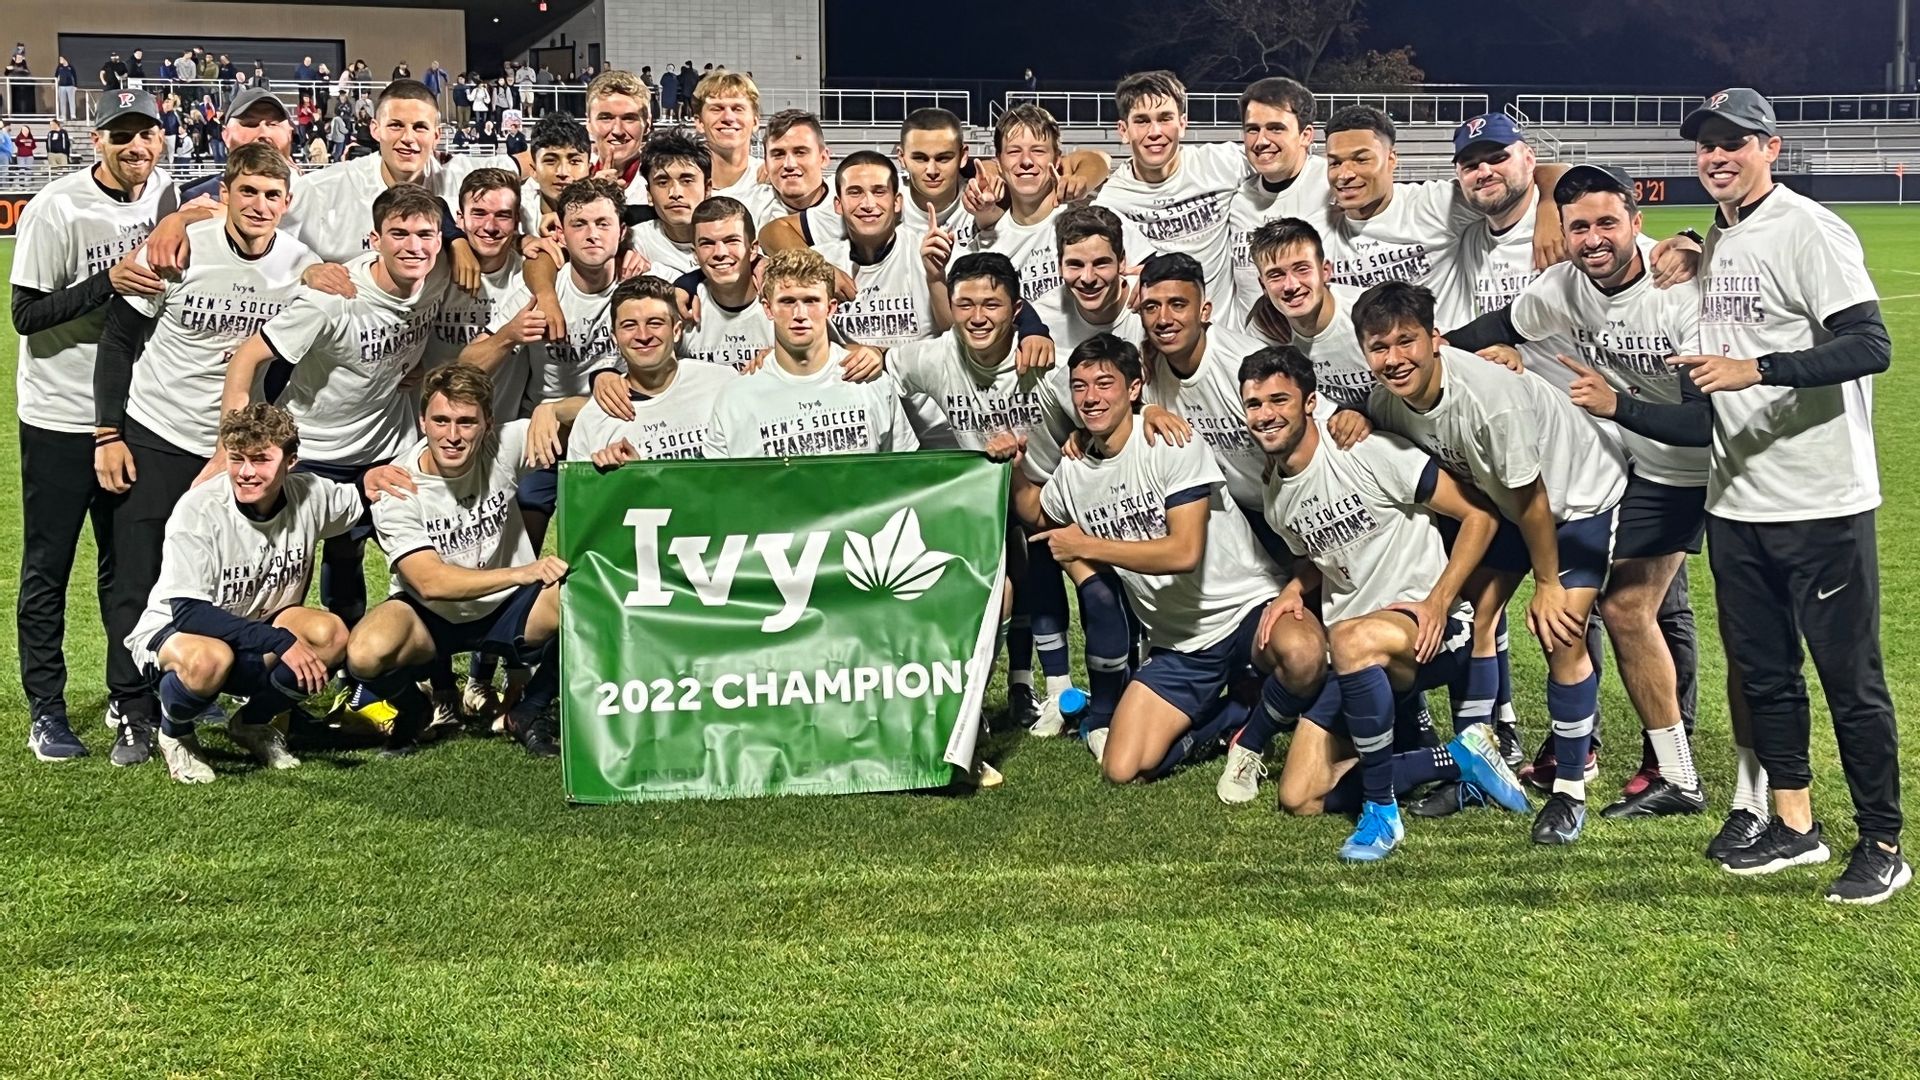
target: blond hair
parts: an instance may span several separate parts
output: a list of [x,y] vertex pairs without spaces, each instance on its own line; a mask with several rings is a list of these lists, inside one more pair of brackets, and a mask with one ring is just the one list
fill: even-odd
[[609,70],[594,78],[587,88],[586,99],[590,107],[593,102],[604,97],[618,95],[628,96],[644,104],[650,100],[650,92],[633,73],[621,70]]
[[743,74],[717,70],[700,79],[693,92],[692,103],[696,114],[701,111],[709,100],[727,97],[744,97],[749,103],[756,118],[760,115],[760,94],[754,81]]
[[217,445],[224,450],[243,453],[268,446],[278,447],[288,456],[296,456],[299,444],[299,436],[296,423],[287,410],[264,400],[227,412],[222,418],[218,428]]
[[827,289],[830,295],[834,285],[834,269],[818,251],[806,246],[776,251],[766,257],[761,295],[763,300],[771,301],[777,284],[820,285]]

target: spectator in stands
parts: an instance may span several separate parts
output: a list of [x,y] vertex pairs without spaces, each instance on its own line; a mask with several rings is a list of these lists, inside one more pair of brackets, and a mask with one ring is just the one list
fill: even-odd
[[322,62],[315,67],[316,82],[321,85],[324,91],[333,81],[333,76],[329,64]]
[[503,133],[520,127],[523,123],[524,115],[522,109],[509,98],[507,104],[504,108],[497,110],[496,122],[499,130]]
[[64,169],[71,161],[72,151],[71,137],[58,118],[49,123],[46,144],[48,166]]
[[111,52],[109,58],[99,71],[99,83],[103,89],[111,91],[124,88],[127,75],[127,68],[117,50]]
[[0,170],[8,169],[14,164],[15,152],[15,145],[14,138],[7,129],[4,119],[0,119]]
[[[77,72],[67,57],[60,55],[54,76],[55,84],[55,116],[63,121],[77,118],[76,106],[77,102]],[[24,66],[25,58],[23,53],[18,59]]]
[[201,53],[199,59],[199,82],[208,85],[218,85],[222,80],[219,61],[210,53]]
[[520,123],[516,121],[505,129],[504,146],[505,153],[510,156],[517,156],[528,151],[528,141]]
[[482,82],[472,88],[469,94],[471,110],[471,118],[476,127],[484,125],[491,118],[492,94],[487,82]]
[[16,114],[26,114],[38,111],[34,106],[34,87],[30,82],[10,82],[15,79],[25,80],[31,76],[25,53],[17,50],[11,57],[4,71],[5,76],[9,81],[9,109]]
[[530,65],[520,64],[514,72],[514,83],[521,110],[537,112],[533,99],[536,74]]
[[394,81],[402,79],[411,79],[412,77],[409,66],[403,61],[394,66],[391,73],[389,81]]
[[[127,65],[127,76],[129,80],[144,80],[146,76],[144,69],[144,49],[136,48],[131,52]],[[139,85],[137,82],[130,85]]]
[[1024,90],[1030,93],[1037,91],[1037,76],[1032,68],[1028,67],[1023,71],[1022,84]]
[[326,165],[330,160],[326,141],[317,133],[305,144],[307,160],[310,165]]
[[471,91],[467,75],[463,72],[454,81],[452,88],[452,98],[456,123],[462,125],[469,123],[472,119],[470,95]]
[[690,59],[685,61],[679,73],[679,91],[675,114],[677,119],[684,120],[689,117],[691,99],[699,78]]
[[336,111],[330,120],[327,133],[332,156],[335,160],[342,159],[351,131],[350,124],[344,115]]
[[[559,107],[553,91],[543,91],[548,99],[545,105],[539,104],[536,96],[536,104],[526,109],[536,119],[549,109],[555,109]],[[558,80],[548,64],[542,63],[536,75],[536,86],[547,87],[555,85]]]
[[263,90],[271,90],[271,83],[266,72],[262,61],[256,60],[253,65],[252,71],[248,81],[249,86],[254,89]]
[[218,81],[224,84],[232,84],[239,72],[237,67],[228,54],[221,54],[218,58],[216,69],[216,74]]
[[438,101],[444,102],[444,93],[449,80],[448,74],[438,60],[433,60],[421,80]]
[[38,143],[29,126],[22,123],[17,129],[14,136],[15,156],[18,164],[29,167],[33,166],[38,147]]
[[664,68],[659,83],[659,95],[657,115],[664,122],[671,122],[677,114],[679,87],[679,77],[676,70],[670,64]]
[[650,66],[643,66],[639,74],[640,81],[647,88],[648,98],[648,107],[651,119],[657,122],[659,118],[658,87]]
[[187,50],[177,59],[173,63],[174,78],[183,88],[191,92],[191,86],[199,77],[198,63],[191,50]]
[[581,72],[575,82],[582,88],[570,96],[571,103],[567,106],[567,111],[577,116],[584,116],[586,112],[586,88],[600,72],[594,65],[587,65]]
[[295,111],[294,119],[296,130],[295,145],[304,146],[316,135],[317,112],[310,97],[303,94]]
[[301,83],[312,83],[321,77],[313,62],[313,58],[309,55],[303,57],[295,67],[293,75],[295,81]]
[[180,115],[177,95],[169,94],[159,100],[164,144],[170,156],[178,152],[180,140],[182,136]]

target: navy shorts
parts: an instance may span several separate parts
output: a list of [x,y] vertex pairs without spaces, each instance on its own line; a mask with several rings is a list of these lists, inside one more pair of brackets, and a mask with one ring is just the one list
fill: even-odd
[[366,474],[373,469],[391,463],[384,461],[361,465],[346,465],[307,459],[298,459],[290,471],[309,473],[352,487],[362,503],[363,513],[358,522],[340,537],[348,542],[359,543],[366,541],[373,535],[374,528],[365,494],[363,483]]
[[531,645],[525,639],[525,629],[532,608],[544,587],[536,582],[518,587],[489,614],[467,622],[454,622],[443,617],[409,594],[403,593],[398,597],[411,606],[429,631],[437,655],[444,657],[458,653],[477,652],[493,654],[517,663],[533,663],[539,659],[546,643]]
[[1660,483],[1630,472],[1624,495],[1619,505],[1619,519],[1614,557],[1620,559],[1657,557],[1677,553],[1697,554],[1701,552],[1706,522],[1706,487],[1679,487]]
[[1291,577],[1290,572],[1296,558],[1284,540],[1271,528],[1260,509],[1250,508],[1236,503],[1261,547],[1280,569],[1288,572],[1286,576]]
[[1198,716],[1229,686],[1244,676],[1258,673],[1253,666],[1253,654],[1259,625],[1268,603],[1263,602],[1250,610],[1233,632],[1207,648],[1193,652],[1154,648],[1134,676],[1134,681],[1144,684],[1161,698],[1179,709],[1191,719]]
[[[267,653],[233,646],[229,643],[234,658],[219,692],[240,697],[253,697],[269,687],[268,677],[271,670],[266,663]],[[152,636],[147,645],[148,656],[141,654],[135,657],[141,661],[141,674],[151,686],[157,686],[165,674],[160,666],[158,654],[169,639],[182,631],[174,623],[170,622]],[[270,623],[279,613],[275,613],[262,621]]]
[[[1567,588],[1603,588],[1612,561],[1616,508],[1594,516],[1560,523],[1556,531],[1561,583]],[[1519,527],[1503,516],[1481,565],[1496,572],[1524,575],[1531,570],[1532,560]],[[1457,535],[1459,522],[1439,514],[1435,520],[1449,553]]]
[[[1449,616],[1440,651],[1429,661],[1418,668],[1413,685],[1405,691],[1396,692],[1396,703],[1410,696],[1447,686],[1464,673],[1472,654],[1472,622],[1457,616]],[[1334,733],[1345,734],[1346,728],[1343,720],[1335,719],[1329,724],[1320,724],[1319,719],[1302,713],[1301,720],[1314,723]],[[1328,678],[1338,677],[1329,672]]]
[[557,465],[525,474],[519,482],[517,490],[517,502],[522,510],[552,515],[557,505]]

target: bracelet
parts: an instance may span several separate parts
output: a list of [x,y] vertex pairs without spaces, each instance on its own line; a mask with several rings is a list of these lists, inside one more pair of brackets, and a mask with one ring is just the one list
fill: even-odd
[[125,441],[124,436],[116,432],[105,435],[96,435],[94,445],[96,449],[117,443],[121,443]]

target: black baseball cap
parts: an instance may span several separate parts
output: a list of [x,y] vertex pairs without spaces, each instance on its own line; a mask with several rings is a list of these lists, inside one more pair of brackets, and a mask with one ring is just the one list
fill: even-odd
[[245,91],[236,96],[225,113],[229,119],[236,118],[243,115],[254,106],[261,103],[268,103],[278,111],[282,120],[290,120],[285,103],[270,91],[256,88]]
[[1680,127],[1680,137],[1690,140],[1696,139],[1700,127],[1710,117],[1720,117],[1744,130],[1770,137],[1777,134],[1777,123],[1772,104],[1757,91],[1750,88],[1734,87],[1710,95],[1696,108],[1687,114]]
[[121,117],[133,115],[144,117],[156,125],[162,122],[156,99],[144,90],[129,88],[103,92],[99,99],[99,109],[94,120],[95,128],[104,128]]
[[1553,195],[1556,205],[1566,205],[1585,191],[1597,189],[1614,191],[1632,200],[1635,192],[1634,181],[1626,171],[1616,166],[1592,163],[1579,163],[1568,169],[1555,184]]

